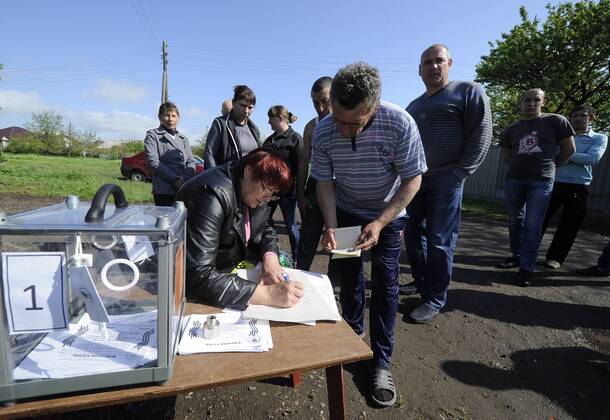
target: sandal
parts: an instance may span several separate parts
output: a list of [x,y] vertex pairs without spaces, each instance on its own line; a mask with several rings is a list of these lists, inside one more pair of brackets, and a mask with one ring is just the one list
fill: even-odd
[[375,368],[372,372],[372,379],[370,396],[373,401],[380,406],[387,407],[394,405],[396,403],[397,397],[396,391],[393,380],[392,374],[389,369]]
[[502,262],[497,264],[495,267],[497,268],[506,269],[515,268],[519,266],[519,258],[515,256],[511,256]]

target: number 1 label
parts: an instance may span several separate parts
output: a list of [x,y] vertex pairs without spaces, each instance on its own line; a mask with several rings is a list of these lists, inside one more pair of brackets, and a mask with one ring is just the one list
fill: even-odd
[[68,328],[66,266],[65,255],[61,252],[40,252],[36,253],[14,252],[7,252],[2,254],[2,278],[4,289],[4,300],[6,316],[10,334],[48,332]]

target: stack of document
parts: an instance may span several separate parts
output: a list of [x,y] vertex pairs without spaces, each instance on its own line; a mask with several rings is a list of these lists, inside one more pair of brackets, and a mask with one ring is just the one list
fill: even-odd
[[[263,305],[249,305],[243,313],[245,317],[283,322],[305,323],[311,325],[315,325],[316,320],[338,321],[341,320],[334,296],[332,286],[328,277],[322,274],[290,269],[285,269],[288,276],[288,281],[300,281],[304,286],[304,294],[300,301],[294,306],[290,308],[282,308]],[[250,270],[239,270],[238,275],[244,278],[248,278],[256,280],[260,277],[260,267]]]
[[49,333],[20,363],[14,371],[14,380],[45,378],[64,378],[83,375],[134,369],[155,361],[157,357],[157,311],[134,314],[110,316],[110,323],[104,329],[98,322],[92,321],[86,312],[76,324],[69,324],[68,330]]
[[220,324],[218,337],[212,338],[204,338],[204,325],[209,315],[190,315],[186,323],[178,349],[178,353],[182,355],[212,352],[259,352],[268,351],[273,345],[269,321],[243,317],[241,312],[225,312],[214,314]]

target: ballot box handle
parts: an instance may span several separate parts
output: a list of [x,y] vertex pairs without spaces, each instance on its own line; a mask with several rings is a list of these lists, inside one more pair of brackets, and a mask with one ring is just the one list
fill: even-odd
[[116,208],[124,208],[128,207],[128,203],[125,197],[123,190],[116,184],[108,183],[98,189],[93,199],[91,206],[86,214],[85,221],[89,223],[100,222],[103,218],[107,202],[110,195],[112,194]]

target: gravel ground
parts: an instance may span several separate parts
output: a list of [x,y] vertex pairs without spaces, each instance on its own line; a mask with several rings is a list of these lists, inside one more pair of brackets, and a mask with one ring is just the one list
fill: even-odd
[[[393,371],[400,399],[394,407],[383,409],[374,408],[366,398],[367,385],[366,363],[346,366],[345,379],[348,402],[348,419],[601,419],[610,417],[610,278],[591,279],[575,276],[573,269],[594,264],[608,236],[582,231],[562,269],[553,271],[543,268],[541,258],[533,287],[524,289],[512,285],[513,272],[492,268],[508,254],[506,228],[500,223],[479,218],[464,217],[447,307],[428,325],[416,325],[408,322],[408,313],[420,303],[417,297],[401,297],[397,321]],[[189,419],[264,419],[285,417],[299,419],[328,418],[324,370],[303,373],[303,383],[295,389],[289,387],[288,378],[280,378],[191,393],[164,400],[70,413],[49,418],[73,419],[162,418]],[[59,202],[60,199],[0,195],[0,208],[12,213]],[[326,272],[328,257],[320,253],[314,262],[313,271]],[[406,260],[402,264],[401,283],[411,281]],[[289,248],[285,231],[280,237],[283,248]],[[547,250],[548,234],[540,249]],[[608,221],[601,231],[608,235]]]

